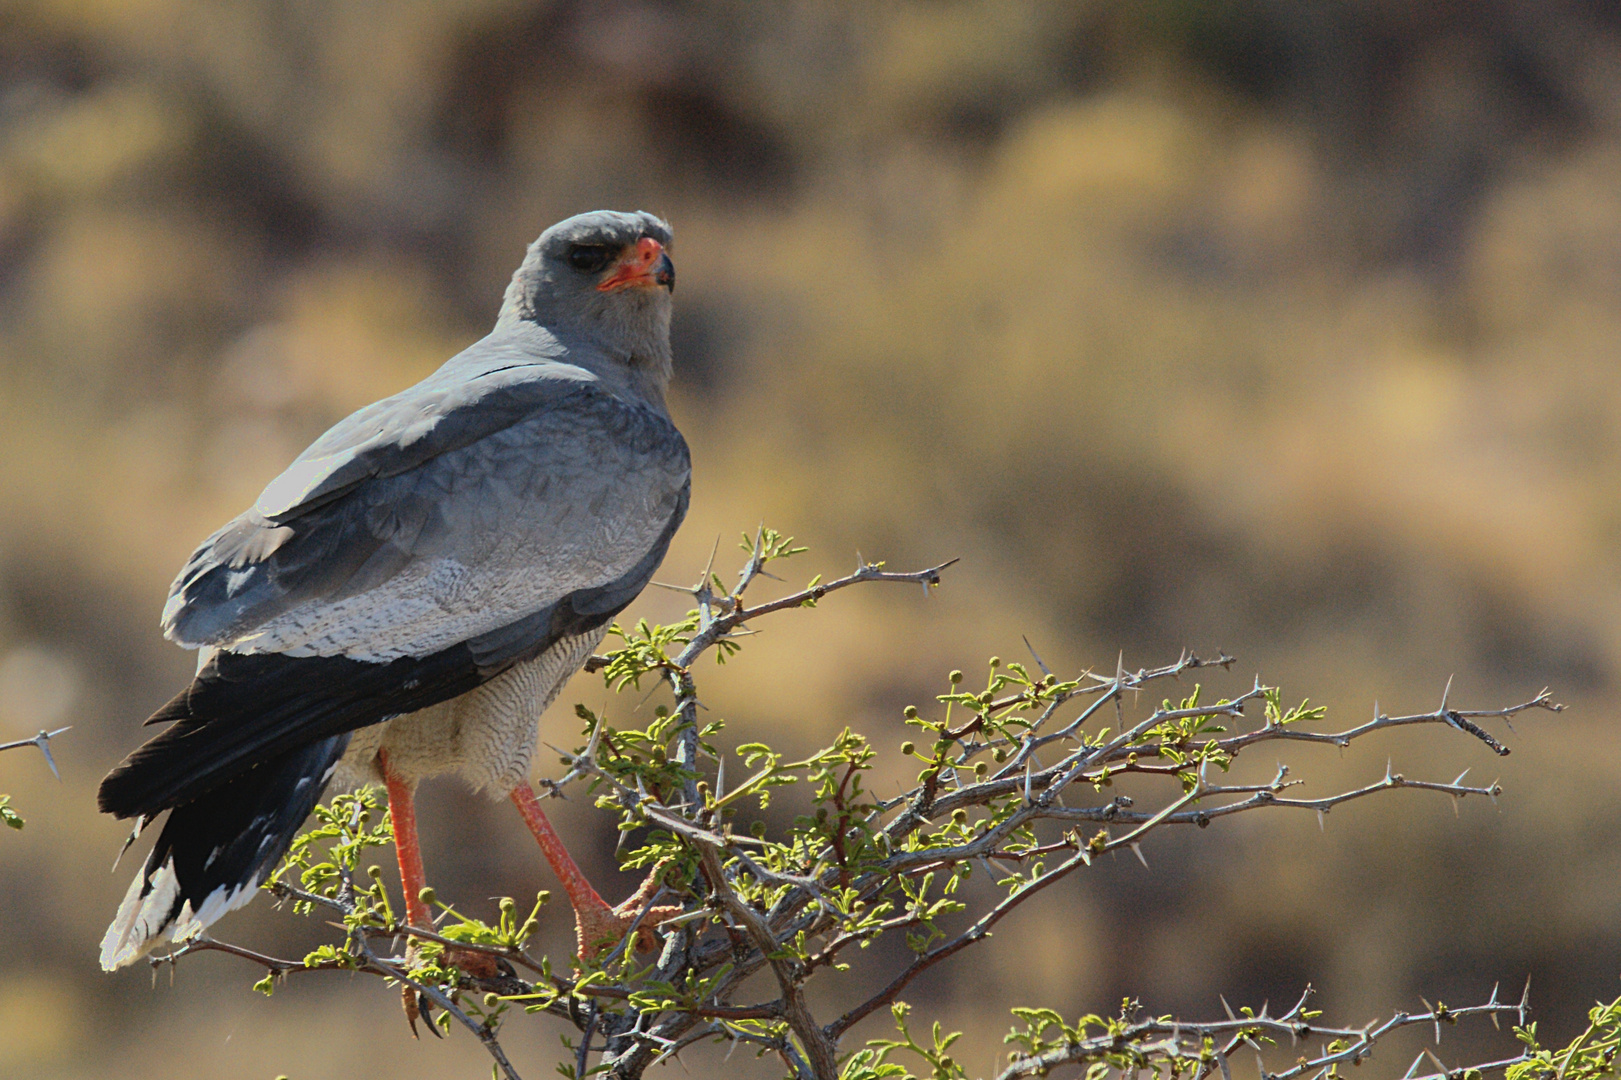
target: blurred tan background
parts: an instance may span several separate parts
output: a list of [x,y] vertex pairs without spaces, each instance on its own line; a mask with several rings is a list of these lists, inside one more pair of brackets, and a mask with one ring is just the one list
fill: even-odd
[[[1591,1000],[1621,994],[1621,737],[1613,723],[1621,642],[1621,6],[1576,0],[1443,3],[1247,0],[929,3],[142,0],[0,0],[0,741],[66,722],[59,785],[30,750],[0,757],[0,780],[29,821],[0,838],[0,1078],[485,1076],[472,1040],[411,1044],[390,993],[367,981],[296,979],[267,1002],[247,989],[259,972],[223,956],[192,957],[175,974],[99,973],[94,949],[132,868],[106,873],[125,828],[93,813],[93,786],[192,667],[155,629],[168,581],[197,541],[243,506],[308,440],[351,409],[409,384],[486,330],[523,248],[549,222],[592,207],[647,208],[674,222],[678,273],[674,410],[695,451],[693,511],[660,578],[694,580],[713,546],[764,520],[812,545],[794,575],[848,569],[856,552],[906,565],[963,557],[934,596],[868,590],[765,625],[739,662],[705,675],[705,697],[736,742],[762,733],[805,747],[850,723],[894,749],[904,703],[927,704],[949,668],[1022,653],[1022,633],[1060,670],[1166,662],[1183,646],[1240,657],[1228,689],[1256,673],[1329,705],[1336,723],[1433,707],[1449,674],[1459,706],[1501,706],[1551,685],[1572,711],[1494,727],[1513,757],[1441,729],[1285,758],[1314,795],[1379,778],[1389,758],[1409,776],[1504,781],[1499,807],[1405,793],[1344,807],[1328,818],[1253,815],[1147,844],[1150,869],[1122,859],[1055,888],[910,994],[921,1017],[971,1029],[970,1069],[990,1072],[1011,1003],[1108,1012],[1125,993],[1191,1017],[1318,987],[1331,1015],[1357,1024],[1381,1010],[1517,993],[1529,974],[1545,1035],[1568,1037]],[[430,878],[474,911],[552,884],[513,814],[441,783],[422,801]],[[221,936],[285,954],[319,933],[260,902],[218,927]],[[612,882],[611,831],[576,798],[558,812],[598,880]],[[508,1042],[525,1075],[550,1075],[560,1027],[518,1020]],[[574,740],[568,701],[605,702],[600,685],[581,678],[543,725],[548,741]],[[1443,1059],[1512,1051],[1488,1030],[1442,1044]],[[650,591],[630,614],[673,615],[682,598]],[[547,942],[566,950],[567,912],[553,910]],[[1368,1067],[1396,1076],[1408,1060],[1393,1050]],[[737,1054],[726,1073],[775,1075]]]

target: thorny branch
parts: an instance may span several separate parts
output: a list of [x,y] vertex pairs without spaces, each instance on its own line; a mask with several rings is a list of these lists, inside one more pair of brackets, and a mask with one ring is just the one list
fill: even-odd
[[[817,583],[791,595],[750,608],[743,605],[743,593],[763,571],[766,533],[763,529],[756,536],[753,551],[730,594],[718,596],[710,589],[710,574],[693,589],[699,612],[698,631],[674,660],[668,674],[682,726],[676,761],[689,770],[697,769],[699,696],[690,669],[705,652],[726,641],[753,619],[780,611],[813,605],[829,594],[861,583],[882,582],[922,585],[925,590],[940,585],[941,572],[955,563],[955,559],[921,571],[902,573],[884,571],[881,564],[862,561],[853,573],[828,583]],[[684,792],[688,805],[697,805],[698,797],[695,782],[689,782]]]
[[[1140,1068],[1171,1062],[1194,1062],[1191,1080],[1203,1080],[1217,1070],[1230,1076],[1228,1060],[1244,1046],[1259,1053],[1258,1038],[1287,1035],[1292,1041],[1320,1040],[1317,1054],[1301,1054],[1294,1065],[1279,1072],[1268,1072],[1262,1062],[1258,1070],[1268,1080],[1323,1080],[1338,1075],[1336,1067],[1343,1063],[1360,1065],[1382,1037],[1403,1027],[1434,1024],[1438,1043],[1441,1025],[1476,1016],[1490,1017],[1495,1025],[1502,1015],[1514,1016],[1517,1027],[1525,1028],[1529,1009],[1529,984],[1518,1003],[1499,1002],[1497,986],[1486,1003],[1468,1007],[1427,1006],[1425,1013],[1396,1012],[1384,1021],[1374,1021],[1360,1028],[1337,1028],[1316,1023],[1317,1013],[1307,1008],[1313,992],[1310,986],[1287,1012],[1273,1018],[1264,1007],[1259,1014],[1235,1016],[1229,1007],[1227,1020],[1195,1024],[1162,1017],[1125,1021],[1089,1036],[1042,1015],[1031,1020],[1022,1041],[1040,1051],[1015,1055],[996,1080],[1045,1075],[1058,1065],[1106,1060],[1120,1054],[1123,1045]],[[1454,1080],[1462,1070],[1448,1069],[1428,1050],[1417,1058],[1402,1080]],[[1510,1059],[1471,1067],[1479,1071],[1503,1069],[1524,1059],[1522,1054]],[[1428,1057],[1434,1060],[1440,1071],[1420,1074],[1417,1068]],[[1061,1038],[1049,1040],[1042,1037],[1050,1027],[1059,1027]]]
[[[49,741],[71,729],[69,725],[53,731],[41,729],[34,737],[4,743],[0,743],[0,752],[34,745],[39,749],[54,776],[60,781],[60,774],[49,747]],[[0,822],[14,829],[24,828],[24,819],[10,803],[10,795],[0,794]]]
[[791,957],[783,955],[769,925],[762,914],[738,897],[727,882],[717,846],[705,841],[697,842],[704,874],[727,914],[743,925],[749,937],[762,956],[768,958],[782,992],[782,1013],[799,1039],[810,1066],[809,1075],[820,1078],[837,1075],[835,1040],[821,1030],[812,1017],[802,989],[802,973],[799,966]]
[[[1268,809],[1312,810],[1321,817],[1341,804],[1401,788],[1496,800],[1498,785],[1411,779],[1387,766],[1382,779],[1317,798],[1302,798],[1286,765],[1260,783],[1223,783],[1211,778],[1256,744],[1286,741],[1342,747],[1393,727],[1433,723],[1469,733],[1500,755],[1509,752],[1477,722],[1560,708],[1547,694],[1495,711],[1451,707],[1449,685],[1435,711],[1374,718],[1344,730],[1322,731],[1323,709],[1284,705],[1280,691],[1257,680],[1232,698],[1201,702],[1201,689],[1130,720],[1143,690],[1205,668],[1230,669],[1235,660],[1224,653],[1209,661],[1189,653],[1164,666],[1057,678],[1037,656],[1038,673],[994,659],[985,691],[969,693],[953,671],[942,715],[905,712],[920,741],[900,747],[923,764],[916,787],[894,799],[878,800],[862,784],[876,751],[851,731],[816,755],[791,763],[760,743],[737,748],[751,774],[728,788],[724,756],[708,742],[719,726],[701,724],[695,664],[707,652],[724,661],[760,617],[815,604],[833,592],[870,581],[937,585],[948,563],[906,574],[863,561],[852,574],[749,606],[743,596],[771,562],[795,554],[790,541],[762,528],[733,587],[708,570],[691,591],[698,606],[683,625],[617,630],[626,645],[589,662],[617,688],[650,674],[670,685],[675,700],[646,731],[616,731],[588,711],[584,749],[562,755],[570,768],[551,793],[583,780],[630,838],[627,864],[655,868],[685,904],[685,913],[663,922],[664,952],[652,967],[639,967],[627,938],[602,961],[580,962],[567,977],[524,949],[521,936],[475,941],[463,933],[410,930],[415,939],[505,962],[496,977],[413,966],[412,957],[379,957],[369,941],[404,938],[406,930],[384,905],[382,915],[358,909],[350,866],[338,885],[300,889],[280,880],[271,888],[285,899],[339,913],[347,929],[343,950],[292,962],[200,937],[153,963],[172,962],[190,951],[223,951],[258,964],[278,978],[309,970],[359,970],[411,987],[480,1039],[509,1080],[517,1078],[495,1038],[502,1011],[514,1006],[561,1017],[583,1032],[568,1069],[630,1080],[698,1040],[713,1039],[777,1054],[798,1080],[878,1076],[858,1071],[902,1044],[877,1042],[840,1063],[841,1043],[855,1025],[886,1005],[898,1011],[905,987],[951,956],[986,939],[997,922],[1048,886],[1122,847],[1143,858],[1142,843],[1160,829]],[[1410,1016],[1359,1029],[1323,1029],[1307,1019],[1305,998],[1281,1017],[1247,1015],[1208,1025],[1123,1017],[1102,1035],[1075,1028],[1051,1046],[1039,1030],[1011,1036],[1029,1051],[1012,1059],[998,1080],[1040,1074],[1058,1064],[1121,1059],[1132,1069],[1179,1058],[1195,1061],[1194,1080],[1218,1069],[1229,1080],[1228,1057],[1272,1033],[1326,1038],[1323,1053],[1267,1080],[1337,1080],[1335,1065],[1364,1058],[1383,1034],[1410,1024],[1525,1010],[1496,1001]],[[804,989],[808,979],[842,970],[841,953],[890,933],[904,933],[913,958],[832,1023],[816,1021]],[[734,816],[791,780],[812,787],[817,816],[801,818],[788,837],[733,832]],[[742,997],[752,975],[770,968],[777,996],[765,1002]],[[976,868],[984,869],[998,892],[957,893]],[[932,1054],[936,1076],[960,1077],[961,1069],[906,1037],[908,1049]],[[1105,790],[1130,779],[1134,794]],[[485,1009],[463,1007],[481,993]]]
[[49,741],[61,735],[71,729],[71,724],[52,731],[42,730],[32,737],[0,744],[0,752],[31,746],[37,747],[41,752],[53,775],[60,779],[60,774],[49,747]]

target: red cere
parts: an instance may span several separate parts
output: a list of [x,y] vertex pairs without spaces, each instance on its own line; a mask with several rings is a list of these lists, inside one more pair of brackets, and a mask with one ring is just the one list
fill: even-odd
[[611,274],[598,285],[599,292],[635,285],[655,284],[652,274],[658,261],[665,251],[664,245],[652,237],[644,237],[630,248]]

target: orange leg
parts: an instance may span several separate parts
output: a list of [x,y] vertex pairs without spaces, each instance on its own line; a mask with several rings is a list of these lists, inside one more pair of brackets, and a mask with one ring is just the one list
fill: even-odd
[[[592,957],[604,947],[617,943],[641,913],[642,906],[658,887],[658,871],[653,872],[638,892],[617,908],[610,907],[584,876],[546,816],[531,786],[523,782],[509,794],[533,834],[569,899],[576,917],[578,955]],[[679,913],[680,907],[661,907],[651,910],[639,929],[637,945],[644,950],[654,947],[652,928],[659,920]]]
[[406,909],[408,925],[430,930],[434,925],[430,909],[420,895],[426,883],[418,836],[413,797],[414,785],[397,777],[388,767],[386,754],[378,754],[384,776]]
[[[379,762],[387,790],[390,815],[406,908],[407,925],[429,930],[433,925],[431,911],[420,895],[425,885],[425,873],[421,856],[414,807],[413,784],[396,776],[388,767],[386,754],[379,753]],[[417,1019],[422,1016],[423,1003],[419,1002],[416,991],[408,986],[401,986],[402,1003],[413,1038],[417,1037]],[[427,1029],[437,1037],[438,1032],[430,1018]]]
[[544,856],[558,878],[574,909],[609,910],[609,906],[588,881],[546,816],[531,786],[526,782],[511,790],[510,797],[540,846]]

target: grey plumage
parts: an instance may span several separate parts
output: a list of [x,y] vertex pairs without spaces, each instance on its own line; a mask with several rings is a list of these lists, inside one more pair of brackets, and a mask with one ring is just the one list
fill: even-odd
[[[688,477],[688,453],[664,406],[663,387],[669,376],[668,296],[594,295],[553,252],[585,235],[629,242],[644,230],[667,242],[669,229],[650,216],[593,214],[563,222],[538,239],[515,276],[495,330],[416,386],[366,407],[329,430],[268,486],[252,508],[205,541],[178,577],[162,617],[165,635],[183,645],[375,659],[414,655],[505,626],[576,589],[604,583],[606,569],[629,570],[657,537]],[[637,302],[628,314],[613,308],[610,298]],[[585,517],[597,505],[618,512]]]
[[[576,590],[604,584],[633,568],[662,532],[687,481],[685,446],[661,406],[608,388],[590,367],[610,363],[580,347],[570,350],[540,328],[522,328],[479,342],[423,383],[340,424],[267,488],[257,504],[205,543],[183,572],[164,614],[165,633],[183,645],[374,660],[419,655],[505,627]],[[514,341],[565,357],[514,363]]]
[[[107,776],[99,796],[103,809],[121,816],[152,815],[200,798],[234,776],[272,766],[297,772],[300,748],[354,732],[336,772],[343,783],[374,779],[377,751],[387,749],[392,771],[409,779],[449,770],[502,794],[527,777],[538,716],[599,640],[609,619],[645,587],[686,510],[690,466],[687,447],[667,414],[669,288],[610,288],[597,251],[622,252],[648,237],[668,246],[669,228],[652,215],[599,212],[570,219],[541,234],[514,275],[494,330],[416,386],[364,408],[333,427],[268,485],[254,506],[204,541],[180,573],[162,615],[166,637],[205,652],[196,682],[152,719],[175,722]],[[128,964],[157,941],[189,933],[246,899],[265,870],[262,850],[246,879],[176,880],[185,845],[166,830],[156,850],[181,853],[143,871],[102,946],[104,966]],[[673,269],[663,257],[658,282],[673,286]]]

